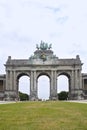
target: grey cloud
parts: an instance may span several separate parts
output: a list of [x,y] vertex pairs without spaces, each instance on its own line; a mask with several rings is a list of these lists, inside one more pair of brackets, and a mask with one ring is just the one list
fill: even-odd
[[70,54],[78,54],[86,56],[85,55],[87,56],[87,50],[81,49],[77,50],[74,50],[70,51]]
[[50,32],[50,37],[53,38],[60,37],[62,34],[62,32],[52,32],[51,34]]
[[29,0],[30,1],[26,1],[22,0],[24,1],[20,1],[20,3],[22,6],[23,7],[29,6],[32,7],[32,6],[35,7],[43,7],[43,3],[42,5],[41,2]]
[[68,16],[63,16],[58,18],[57,17],[56,21],[61,24],[65,23],[69,18]]
[[24,42],[27,43],[25,42],[30,42],[31,40],[31,38],[29,37],[20,35],[16,32],[9,32],[11,33],[6,34],[8,33],[4,34],[4,36],[3,37],[9,40],[22,43]]
[[45,8],[50,10],[54,12],[55,13],[60,11],[60,8],[56,7],[58,8],[48,6],[46,7]]
[[0,3],[0,9],[2,7],[5,11],[5,16],[7,17],[11,17],[12,15],[12,7],[10,5],[10,3],[9,5],[6,1],[6,3]]
[[77,43],[73,43],[71,47],[69,49],[69,53],[72,54],[76,54],[85,55],[83,56],[87,55],[87,51],[86,48],[82,48],[81,44]]
[[29,6],[34,6],[38,8],[41,8],[50,10],[54,12],[55,13],[60,11],[60,8],[58,7],[46,6],[47,5],[42,3],[44,2],[38,1],[40,2],[36,1],[29,0],[31,1],[22,1],[21,4],[23,7],[28,5]]

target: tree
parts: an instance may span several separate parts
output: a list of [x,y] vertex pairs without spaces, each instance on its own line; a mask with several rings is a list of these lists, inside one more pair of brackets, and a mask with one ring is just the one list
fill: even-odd
[[19,92],[19,97],[20,101],[29,100],[29,95],[21,92]]
[[68,92],[64,91],[60,91],[62,92],[58,93],[58,99],[61,100],[67,100],[68,98]]

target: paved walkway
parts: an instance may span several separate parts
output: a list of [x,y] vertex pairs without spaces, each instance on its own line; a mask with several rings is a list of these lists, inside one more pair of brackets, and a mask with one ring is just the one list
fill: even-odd
[[[87,100],[69,100],[66,102],[70,102],[83,103],[87,103]],[[0,101],[0,104],[5,104],[16,103],[15,101]]]
[[71,100],[67,102],[71,102],[82,103],[87,103],[87,100]]
[[14,103],[16,102],[10,101],[0,101],[0,104],[5,104]]

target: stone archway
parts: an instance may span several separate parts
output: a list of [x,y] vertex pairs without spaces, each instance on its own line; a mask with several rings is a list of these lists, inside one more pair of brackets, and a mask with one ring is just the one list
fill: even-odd
[[21,76],[19,79],[18,91],[22,93],[24,93],[30,95],[30,78],[29,77],[24,75],[25,76]]
[[[16,74],[16,78],[15,76],[16,82],[16,92],[17,90],[16,95],[18,101],[19,99],[19,82],[21,77],[25,76],[29,79],[27,80],[30,80],[30,77],[28,73],[24,72],[19,72],[17,73]],[[28,89],[30,89],[30,84],[28,84]],[[30,83],[30,82],[31,81],[27,82]]]
[[45,100],[49,100],[50,94],[50,78],[46,75],[40,75],[37,80],[38,81],[37,84],[38,90],[37,88],[38,94],[38,99]]
[[57,77],[57,93],[60,93],[62,91],[67,91],[68,93],[69,89],[69,82],[67,81],[69,81],[68,77],[64,75],[61,75]]
[[18,97],[17,96],[18,91],[17,88],[17,76],[22,75],[20,74],[25,74],[29,76],[30,78],[30,100],[38,100],[37,90],[38,88],[37,83],[37,79],[39,75],[45,74],[49,76],[50,78],[50,100],[56,100],[57,98],[57,76],[63,74],[67,74],[65,75],[69,76],[70,81],[69,85],[70,93],[70,99],[81,99],[82,97],[82,77],[81,73],[82,65],[81,61],[78,55],[77,54],[76,58],[70,59],[60,59],[55,55],[54,55],[52,50],[51,49],[51,43],[49,46],[48,44],[41,41],[40,47],[39,45],[36,45],[36,50],[32,56],[27,59],[11,59],[11,56],[9,56],[5,65],[6,69],[6,85],[5,94],[4,98],[7,100],[13,100]]
[[[72,85],[71,80],[71,73],[69,72],[59,72],[57,78],[57,91],[59,86],[58,85],[58,81],[60,76],[65,76],[66,79],[67,77],[67,88],[68,86],[67,90],[65,90],[66,91],[69,93],[69,98],[67,99],[70,99],[71,95],[71,85],[72,87],[71,83]],[[61,91],[65,91],[64,90],[64,87],[66,86],[63,86],[63,90]],[[62,83],[62,85],[64,85],[66,84]],[[63,80],[62,79],[62,81],[63,81]]]
[[[17,96],[19,101],[21,97],[21,95],[26,94],[27,95],[27,99],[26,100],[29,100],[30,90],[30,77],[24,74],[24,76],[22,73],[21,77],[20,75],[18,79],[17,77],[17,83],[18,95]],[[22,99],[24,100],[26,99]]]
[[[38,71],[37,74],[37,80],[36,78],[37,84],[37,92],[38,90],[38,79],[42,76],[46,76],[47,77],[49,81],[48,80],[49,84],[49,92],[51,88],[51,80],[50,71]],[[49,99],[50,97],[50,91],[49,93]]]

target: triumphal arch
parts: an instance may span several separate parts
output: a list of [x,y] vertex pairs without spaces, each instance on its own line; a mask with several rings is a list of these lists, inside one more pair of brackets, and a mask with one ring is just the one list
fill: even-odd
[[67,76],[69,84],[69,95],[68,99],[72,99],[70,100],[76,99],[74,100],[83,99],[87,99],[87,74],[82,74],[81,72],[82,68],[82,64],[79,55],[76,56],[76,58],[68,59],[61,59],[59,58],[55,55],[54,54],[52,50],[52,45],[50,44],[45,43],[41,41],[40,45],[37,44],[36,47],[34,54],[27,59],[12,59],[11,56],[9,56],[5,65],[6,69],[6,74],[2,75],[0,75],[0,100],[19,100],[19,94],[18,89],[19,81],[20,77],[26,75],[29,77],[30,81],[30,91],[29,100],[38,100],[38,92],[37,94],[38,88],[38,78],[43,75],[45,75],[49,77],[50,85],[50,91],[49,100],[57,100],[58,98],[57,89],[58,85],[57,84],[57,80],[60,75],[64,75]]
[[36,44],[36,49],[33,55],[28,58],[30,59],[12,59],[11,56],[9,56],[5,65],[6,69],[6,77],[5,75],[6,81],[6,85],[4,91],[4,96],[3,96],[5,100],[12,100],[19,99],[18,91],[18,87],[19,79],[21,76],[26,75],[30,78],[30,100],[38,100],[38,93],[37,95],[38,87],[38,79],[41,75],[45,75],[49,77],[50,83],[50,94],[49,98],[50,100],[54,100],[58,99],[57,94],[57,77],[61,75],[65,75],[68,77],[69,87],[69,99],[74,99],[78,100],[79,99],[83,99],[83,97],[82,76],[81,72],[82,68],[82,63],[81,63],[79,55],[76,56],[76,58],[68,59],[60,59],[55,55],[54,54],[52,50],[52,45],[50,44],[45,43],[41,41],[40,45]]

